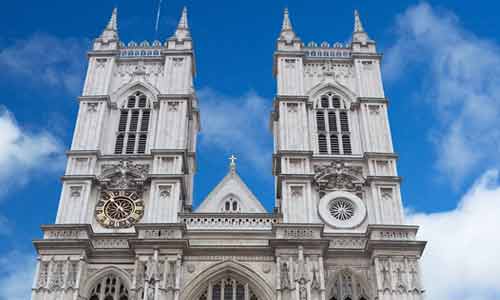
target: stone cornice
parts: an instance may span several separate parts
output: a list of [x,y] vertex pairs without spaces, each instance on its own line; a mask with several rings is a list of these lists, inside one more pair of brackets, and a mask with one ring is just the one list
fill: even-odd
[[368,183],[376,181],[377,182],[388,182],[392,183],[396,182],[398,183],[402,182],[402,177],[398,176],[367,176],[366,180],[367,180]]
[[389,103],[389,99],[387,98],[369,97],[358,97],[356,101],[362,104],[368,104],[372,103],[377,104],[384,104],[388,105]]
[[95,57],[104,57],[114,56],[118,57],[120,53],[120,51],[118,50],[91,50],[87,52],[87,56],[88,58]]
[[374,152],[365,152],[364,154],[364,158],[367,159],[375,159],[379,158],[384,159],[399,159],[399,155],[396,153],[392,153]]
[[375,53],[357,52],[353,51],[352,54],[352,58],[355,59],[377,59],[381,60],[383,56],[383,55],[379,53]]

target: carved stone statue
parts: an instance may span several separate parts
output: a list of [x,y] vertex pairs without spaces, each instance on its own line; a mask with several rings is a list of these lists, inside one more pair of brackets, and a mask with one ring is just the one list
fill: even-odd
[[151,284],[159,280],[159,270],[157,261],[150,257],[148,260],[147,264],[146,273],[146,281],[147,281]]
[[307,288],[306,284],[307,282],[305,278],[303,276],[299,281],[299,299],[302,300],[307,300]]
[[291,289],[291,284],[289,274],[289,268],[286,262],[281,265],[281,288],[284,289]]

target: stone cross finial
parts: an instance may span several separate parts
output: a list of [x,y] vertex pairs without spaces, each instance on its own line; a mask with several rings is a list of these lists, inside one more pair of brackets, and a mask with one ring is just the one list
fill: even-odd
[[233,154],[229,157],[230,163],[230,168],[231,170],[235,170],[236,168],[236,163],[237,157]]

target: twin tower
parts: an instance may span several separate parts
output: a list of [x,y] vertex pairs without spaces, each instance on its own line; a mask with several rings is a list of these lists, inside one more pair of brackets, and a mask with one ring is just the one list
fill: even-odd
[[43,238],[33,241],[39,257],[31,296],[33,300],[368,300],[424,299],[418,262],[426,243],[416,240],[417,226],[404,225],[400,187],[387,113],[388,102],[383,89],[380,67],[381,56],[363,27],[359,15],[355,12],[352,40],[349,44],[303,43],[294,30],[286,9],[274,54],[273,70],[277,83],[277,92],[272,106],[271,119],[274,147],[271,170],[275,178],[275,203],[273,213],[267,212],[239,175],[233,160],[227,174],[197,207],[193,207],[193,176],[196,170],[196,143],[200,120],[199,106],[193,83],[195,68],[193,44],[185,8],[174,34],[168,40],[125,44],[119,40],[116,8],[109,22],[88,53],[89,62],[71,148],[67,153],[68,158],[55,225],[42,225]]

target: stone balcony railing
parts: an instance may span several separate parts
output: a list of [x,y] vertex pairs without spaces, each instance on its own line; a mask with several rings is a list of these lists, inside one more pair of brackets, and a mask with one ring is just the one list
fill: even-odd
[[264,214],[228,213],[192,213],[190,214],[183,214],[179,215],[181,223],[185,224],[188,230],[215,230],[232,231],[236,230],[253,231],[271,230],[273,225],[276,224],[276,220],[272,214]]

